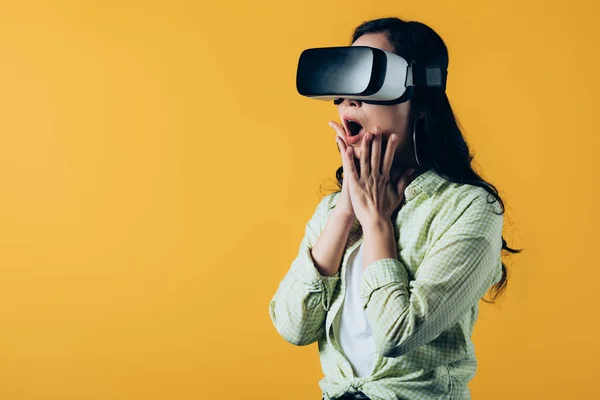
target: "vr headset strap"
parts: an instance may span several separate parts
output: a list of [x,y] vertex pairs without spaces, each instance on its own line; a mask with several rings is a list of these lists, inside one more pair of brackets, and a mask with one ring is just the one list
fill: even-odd
[[447,70],[442,71],[441,67],[431,66],[427,66],[420,68],[416,65],[414,59],[408,67],[406,82],[405,86],[416,86],[439,87],[443,87],[445,90],[447,78]]

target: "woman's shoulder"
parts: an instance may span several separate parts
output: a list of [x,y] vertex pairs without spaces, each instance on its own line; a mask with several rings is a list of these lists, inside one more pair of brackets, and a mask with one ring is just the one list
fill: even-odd
[[460,211],[470,207],[477,207],[488,208],[499,213],[500,207],[498,201],[490,192],[483,187],[467,183],[461,183],[445,180],[445,184],[440,188],[438,200],[446,207],[455,211]]
[[322,220],[320,221],[326,220],[331,211],[334,209],[337,202],[339,196],[339,192],[334,192],[326,195],[322,197],[318,202],[314,210],[314,213],[312,219],[315,220]]
[[341,191],[335,191],[337,192],[333,192],[326,195],[321,199],[319,204],[319,208],[326,212],[334,208],[337,203],[338,200],[341,193]]
[[503,218],[502,208],[496,198],[483,187],[465,183],[458,183],[451,181],[447,181],[435,195],[436,199],[434,206],[430,208],[431,214],[430,228],[433,229],[432,237],[433,241],[437,239],[461,219],[463,228],[463,233],[476,234],[480,235],[484,234],[495,235],[497,230],[501,230],[503,225]]

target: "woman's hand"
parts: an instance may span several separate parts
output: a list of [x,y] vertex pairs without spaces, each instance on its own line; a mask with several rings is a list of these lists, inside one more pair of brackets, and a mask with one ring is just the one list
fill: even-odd
[[360,177],[357,171],[354,162],[353,148],[342,141],[342,155],[345,181],[349,183],[349,195],[355,215],[363,227],[374,223],[391,219],[391,215],[402,202],[404,195],[404,190],[408,185],[415,170],[411,168],[406,169],[395,183],[390,181],[390,172],[397,141],[397,134],[391,134],[388,143],[382,166],[380,168],[382,135],[380,128],[376,128],[375,132],[366,134],[362,142],[360,162]]
[[[353,222],[357,220],[354,212],[349,193],[348,178],[347,180],[345,172],[340,197],[335,207],[335,210]],[[331,120],[328,125],[336,130],[336,143],[340,152],[343,153],[342,148],[346,149],[347,145],[345,138],[345,129],[339,124]],[[344,157],[342,153],[342,162]]]

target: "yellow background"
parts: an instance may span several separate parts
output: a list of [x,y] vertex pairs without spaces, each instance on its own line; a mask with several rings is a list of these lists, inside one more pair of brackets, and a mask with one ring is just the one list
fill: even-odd
[[338,118],[334,104],[302,98],[295,90],[295,67],[304,48],[348,45],[353,28],[364,20],[388,16],[424,21],[440,32],[450,51],[448,92],[482,175],[498,187],[507,205],[505,236],[511,246],[526,251],[507,260],[510,276],[507,294],[493,307],[482,302],[474,336],[479,367],[471,386],[473,399],[590,399],[599,395],[598,301],[600,270],[598,259],[598,189],[599,23],[595,1],[376,1],[243,1],[233,2],[161,1],[0,1],[0,400],[75,399],[321,399],[317,381],[322,377],[316,344],[298,348],[281,339],[268,317],[268,303],[297,253],[305,225],[320,199],[319,186],[332,178],[341,161],[328,120]]

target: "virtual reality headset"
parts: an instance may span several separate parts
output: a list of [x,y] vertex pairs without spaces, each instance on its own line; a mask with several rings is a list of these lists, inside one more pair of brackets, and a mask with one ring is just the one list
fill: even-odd
[[298,93],[309,98],[329,101],[333,100],[335,104],[340,104],[344,98],[359,100],[369,104],[390,105],[401,103],[411,99],[416,86],[439,88],[444,92],[446,87],[447,70],[439,66],[419,66],[413,61],[409,62],[399,55],[382,49],[366,46],[335,47],[310,48],[303,51],[300,56],[297,69],[296,84]]

